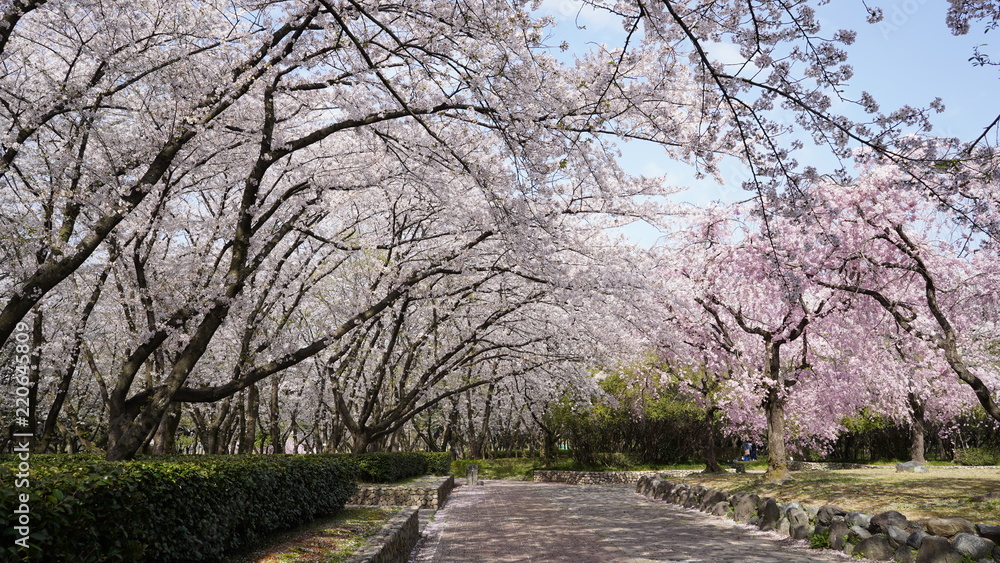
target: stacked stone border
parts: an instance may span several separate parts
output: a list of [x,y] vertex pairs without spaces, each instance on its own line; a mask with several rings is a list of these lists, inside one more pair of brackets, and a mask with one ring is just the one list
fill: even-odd
[[912,522],[897,511],[884,512],[874,516],[845,510],[834,505],[827,505],[817,508],[794,502],[783,504],[772,498],[742,493],[732,494],[726,491],[685,483],[669,482],[666,475],[642,475],[637,481],[636,492],[645,496],[730,519],[796,539],[805,540],[856,556],[878,561],[895,561],[901,563],[960,563],[971,560],[980,563],[1000,562],[1000,526],[976,524],[960,518],[932,518],[926,522]]
[[406,506],[423,508],[438,509],[443,505],[451,491],[455,486],[455,480],[453,474],[442,478],[432,486],[422,486],[418,484],[395,485],[391,484],[359,484],[357,492],[348,500],[348,504],[371,506]]
[[420,536],[418,513],[418,508],[404,508],[390,519],[380,531],[370,539],[366,547],[359,553],[348,559],[346,563],[401,563],[407,561]]
[[690,475],[691,470],[649,471],[619,471],[597,472],[574,471],[536,470],[533,473],[533,482],[561,483],[586,485],[633,484],[639,478],[661,475],[667,475],[675,477]]
[[[533,474],[533,482],[544,482],[589,485],[632,484],[638,479],[645,476],[651,476],[666,475],[674,477],[683,477],[691,474],[692,470],[657,470],[635,471],[603,471],[599,472],[577,471],[535,470]],[[879,466],[859,464],[843,463],[791,461],[788,468],[794,471],[854,469],[877,468]]]

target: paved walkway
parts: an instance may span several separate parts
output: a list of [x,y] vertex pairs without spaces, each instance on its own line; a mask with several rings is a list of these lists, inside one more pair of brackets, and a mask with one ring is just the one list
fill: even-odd
[[659,562],[755,563],[847,562],[852,558],[835,552],[810,550],[805,544],[756,531],[728,520],[673,506],[635,494],[633,486],[592,486],[496,481],[487,481],[484,486],[456,488],[425,530],[421,542],[411,556],[411,563],[535,562],[544,563],[636,563]]

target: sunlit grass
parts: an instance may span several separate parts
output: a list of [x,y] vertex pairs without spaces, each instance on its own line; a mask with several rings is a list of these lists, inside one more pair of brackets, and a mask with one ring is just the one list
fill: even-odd
[[[581,471],[646,471],[679,470],[700,471],[706,466],[702,463],[696,464],[655,464],[627,463],[627,460],[622,460],[618,463],[609,463],[601,465],[585,465],[567,457],[562,457],[547,465],[541,459],[526,457],[469,460],[457,460],[453,462],[452,471],[457,478],[465,477],[467,467],[472,464],[480,465],[479,476],[484,479],[532,480],[534,470]],[[747,469],[766,469],[766,459],[760,461],[748,463]]]
[[836,504],[848,510],[873,514],[889,510],[897,510],[913,520],[920,520],[932,517],[962,517],[976,523],[1000,524],[1000,499],[981,498],[1000,491],[1000,468],[956,468],[934,467],[927,473],[899,473],[889,467],[875,469],[792,472],[792,479],[782,484],[765,484],[760,475],[748,474],[704,475],[693,474],[680,480],[735,492],[743,492],[773,497],[782,502],[799,501],[819,507],[824,504]]
[[541,467],[537,459],[531,458],[499,458],[497,459],[465,460],[455,460],[452,465],[452,470],[456,478],[464,478],[467,473],[467,466],[474,464],[479,465],[479,479],[531,480],[535,469]]

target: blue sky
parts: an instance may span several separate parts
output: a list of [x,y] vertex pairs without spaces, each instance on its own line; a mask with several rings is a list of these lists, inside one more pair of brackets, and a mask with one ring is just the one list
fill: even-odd
[[[861,0],[836,0],[817,9],[825,36],[832,36],[837,29],[848,28],[858,31],[857,40],[849,49],[849,61],[855,72],[848,97],[857,98],[862,90],[870,92],[886,111],[906,104],[924,108],[936,97],[942,97],[946,111],[932,117],[938,135],[974,139],[1000,112],[1000,69],[976,67],[968,60],[976,45],[987,44],[985,52],[1000,53],[1000,30],[984,34],[982,28],[973,27],[968,36],[952,36],[945,23],[947,3],[941,0],[867,0],[869,6],[882,8],[886,18],[876,25],[865,22],[867,13]],[[747,198],[747,193],[740,188],[742,166],[735,162],[727,164],[723,173],[729,179],[721,185],[712,180],[696,180],[684,166],[666,160],[656,148],[635,143],[622,144],[624,166],[631,172],[641,174],[667,174],[671,184],[691,187],[677,196],[678,201],[703,204],[713,201],[734,201]],[[586,9],[576,0],[544,0],[541,11],[556,18],[556,44],[565,39],[574,49],[587,47],[587,43],[617,44],[623,37],[619,23],[612,18]],[[824,171],[832,169],[836,162],[825,157],[821,148],[806,151],[800,161]],[[658,234],[647,226],[636,225],[625,230],[629,237],[643,244],[651,244]]]

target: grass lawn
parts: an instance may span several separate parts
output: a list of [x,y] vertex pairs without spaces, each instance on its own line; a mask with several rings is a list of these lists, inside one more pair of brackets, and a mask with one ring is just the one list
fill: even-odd
[[345,509],[336,516],[315,521],[304,527],[274,536],[268,544],[228,559],[226,563],[289,563],[293,562],[312,563],[336,563],[345,561],[362,547],[368,538],[376,534],[399,509],[393,508],[354,507]]
[[818,507],[825,504],[835,504],[848,510],[872,514],[895,509],[913,520],[922,520],[932,517],[963,517],[975,523],[1000,525],[1000,468],[930,467],[929,473],[897,473],[894,467],[873,469],[792,472],[792,480],[780,485],[764,484],[759,474],[692,475],[679,480],[734,492],[743,492],[773,497],[782,502],[798,501]]
[[[704,468],[704,464],[672,465],[655,465],[643,464],[592,466],[585,466],[567,458],[561,458],[547,467],[539,458],[518,457],[514,458],[500,458],[480,460],[455,460],[452,465],[452,471],[456,478],[465,478],[467,465],[476,464],[480,466],[479,475],[481,479],[526,480],[532,480],[534,470],[589,471],[660,470],[677,469],[696,471]],[[766,462],[760,462],[762,467],[766,467]]]

